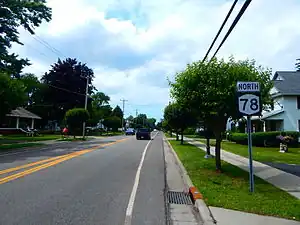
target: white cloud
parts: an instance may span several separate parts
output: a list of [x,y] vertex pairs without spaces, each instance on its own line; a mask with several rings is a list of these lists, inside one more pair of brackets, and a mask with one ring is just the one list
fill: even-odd
[[[151,107],[151,113],[158,118],[161,114],[161,109],[169,100],[166,78],[182,68],[190,61],[202,59],[231,5],[231,1],[187,0],[155,0],[151,1],[129,0],[125,1],[111,0],[107,1],[85,0],[73,0],[71,4],[69,0],[50,0],[49,4],[53,9],[53,20],[37,29],[37,33],[52,45],[64,50],[64,54],[72,54],[72,57],[82,58],[95,69],[96,78],[94,83],[98,89],[110,94],[115,104],[119,103],[119,98],[125,98],[137,105],[150,104],[155,106]],[[296,0],[257,0],[253,1],[218,54],[219,57],[227,57],[232,54],[237,58],[255,58],[258,63],[276,70],[294,69],[294,62],[300,53],[300,47],[297,43],[300,37],[300,2]],[[25,47],[14,47],[21,55],[25,53],[31,55],[33,66],[25,70],[37,71],[49,68],[50,62],[38,52],[25,45]],[[31,38],[22,34],[22,40],[47,54],[54,62],[57,57]],[[225,30],[226,31],[243,3],[242,1],[237,6]],[[110,10],[118,10],[119,15],[107,17]],[[132,63],[128,68],[117,64]],[[130,13],[130,19],[126,19],[125,13]],[[220,42],[226,32],[224,32],[216,44]],[[90,32],[85,35],[81,32]]]

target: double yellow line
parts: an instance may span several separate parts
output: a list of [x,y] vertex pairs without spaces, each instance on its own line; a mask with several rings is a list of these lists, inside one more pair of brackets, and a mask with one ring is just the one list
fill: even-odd
[[[28,169],[23,171],[12,175],[9,175],[5,177],[0,179],[0,184],[6,183],[13,180],[20,178],[38,171],[58,164],[65,161],[93,151],[101,147],[105,147],[108,146],[124,141],[129,138],[125,138],[123,139],[117,140],[117,141],[104,144],[98,145],[94,147],[67,154],[60,156],[39,161],[23,165],[16,167],[3,170],[0,171],[0,175],[1,175],[17,171],[23,169],[30,168]],[[34,167],[32,168],[29,167]]]

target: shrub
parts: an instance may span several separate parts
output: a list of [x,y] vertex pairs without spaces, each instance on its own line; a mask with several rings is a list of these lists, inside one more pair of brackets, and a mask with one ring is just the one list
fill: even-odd
[[188,128],[184,130],[183,134],[186,135],[194,135],[195,133],[195,128]]
[[[279,146],[280,142],[280,140],[276,137],[280,135],[287,136],[285,135],[290,136],[294,139],[289,143],[289,146],[294,146],[298,144],[298,142],[299,132],[293,131],[279,132],[281,131],[273,131],[269,132],[260,132],[252,133],[252,145],[255,146]],[[248,138],[247,133],[232,133],[230,136],[229,140],[235,142],[239,144],[246,145],[248,144]]]
[[79,134],[79,133],[82,129],[82,123],[87,121],[89,119],[89,115],[88,111],[83,108],[75,108],[71,109],[66,112],[65,119],[69,127],[72,134],[74,135]]

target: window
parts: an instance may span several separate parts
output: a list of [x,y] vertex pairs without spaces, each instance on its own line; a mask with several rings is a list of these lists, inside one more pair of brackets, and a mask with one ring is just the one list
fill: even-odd
[[297,96],[297,109],[300,109],[300,96]]
[[300,120],[298,120],[298,130],[300,133]]

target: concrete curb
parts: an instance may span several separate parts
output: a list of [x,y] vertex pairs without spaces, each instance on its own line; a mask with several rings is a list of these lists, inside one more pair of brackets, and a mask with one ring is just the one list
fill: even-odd
[[204,223],[204,225],[215,225],[217,221],[213,218],[212,214],[202,198],[203,198],[202,195],[193,184],[186,170],[169,141],[167,139],[165,135],[164,136],[164,141],[166,141],[172,152],[178,164],[182,174],[184,182],[189,188],[189,190],[188,191],[194,201],[194,205],[197,209]]

